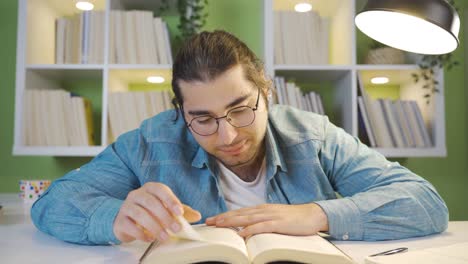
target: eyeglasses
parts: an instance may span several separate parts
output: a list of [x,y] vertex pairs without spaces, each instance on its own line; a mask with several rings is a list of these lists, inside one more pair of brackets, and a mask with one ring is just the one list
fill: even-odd
[[200,116],[194,118],[188,123],[187,127],[189,127],[196,133],[202,136],[208,136],[214,134],[218,131],[219,125],[219,120],[225,118],[228,123],[234,127],[238,128],[245,127],[250,125],[254,122],[255,118],[255,112],[258,108],[258,106],[260,95],[260,89],[258,89],[258,93],[256,103],[254,108],[247,106],[241,106],[233,108],[228,111],[225,116],[219,117],[214,117],[210,115],[206,115]]

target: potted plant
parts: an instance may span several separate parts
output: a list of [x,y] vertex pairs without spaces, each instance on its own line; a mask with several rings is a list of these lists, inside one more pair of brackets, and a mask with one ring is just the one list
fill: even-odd
[[369,50],[365,59],[365,64],[405,64],[405,59],[404,52],[400,50],[388,46],[375,40],[372,40]]
[[[208,5],[208,0],[177,0],[177,11],[179,14],[179,23],[177,27],[180,31],[180,36],[176,36],[176,47],[185,40],[195,34],[200,32],[206,22],[206,19],[208,15],[204,8]],[[170,9],[170,2],[174,2],[174,0],[162,0],[160,9],[160,13],[164,13]]]
[[[434,93],[439,92],[438,86],[439,82],[437,81],[435,77],[438,71],[446,69],[448,72],[454,67],[459,65],[459,61],[455,60],[451,53],[446,54],[438,55],[419,55],[419,59],[415,59],[420,69],[420,71],[411,74],[415,83],[423,82],[422,88],[425,90],[424,97],[426,100],[426,104],[429,104],[431,98]],[[458,8],[455,4],[454,0],[447,1],[459,12]]]

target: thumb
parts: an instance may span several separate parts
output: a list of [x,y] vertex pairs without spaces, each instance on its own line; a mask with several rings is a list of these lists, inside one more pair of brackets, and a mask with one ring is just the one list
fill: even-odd
[[183,205],[183,209],[184,213],[183,215],[186,220],[191,223],[200,221],[201,217],[201,215],[199,211],[195,210],[189,206],[184,204]]

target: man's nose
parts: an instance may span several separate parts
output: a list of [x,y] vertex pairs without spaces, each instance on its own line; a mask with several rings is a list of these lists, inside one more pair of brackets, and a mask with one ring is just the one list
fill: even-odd
[[230,124],[227,120],[227,119],[217,121],[219,122],[218,135],[219,139],[223,145],[230,145],[237,136],[238,133],[236,128]]

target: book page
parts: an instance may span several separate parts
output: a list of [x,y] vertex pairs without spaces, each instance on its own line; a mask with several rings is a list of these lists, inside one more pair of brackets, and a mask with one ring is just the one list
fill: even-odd
[[277,234],[261,234],[250,237],[246,244],[250,259],[254,263],[264,263],[274,261],[292,261],[308,263],[312,263],[312,260],[317,263],[354,263],[351,259],[345,255],[333,245],[325,239],[317,235],[309,236],[293,236]]
[[219,228],[203,225],[193,226],[194,230],[202,237],[202,241],[197,241],[174,237],[155,248],[148,256],[143,263],[163,263],[167,264],[174,263],[190,263],[206,261],[218,261],[230,263],[248,263],[247,250],[243,239],[237,235],[236,231],[226,228]]

